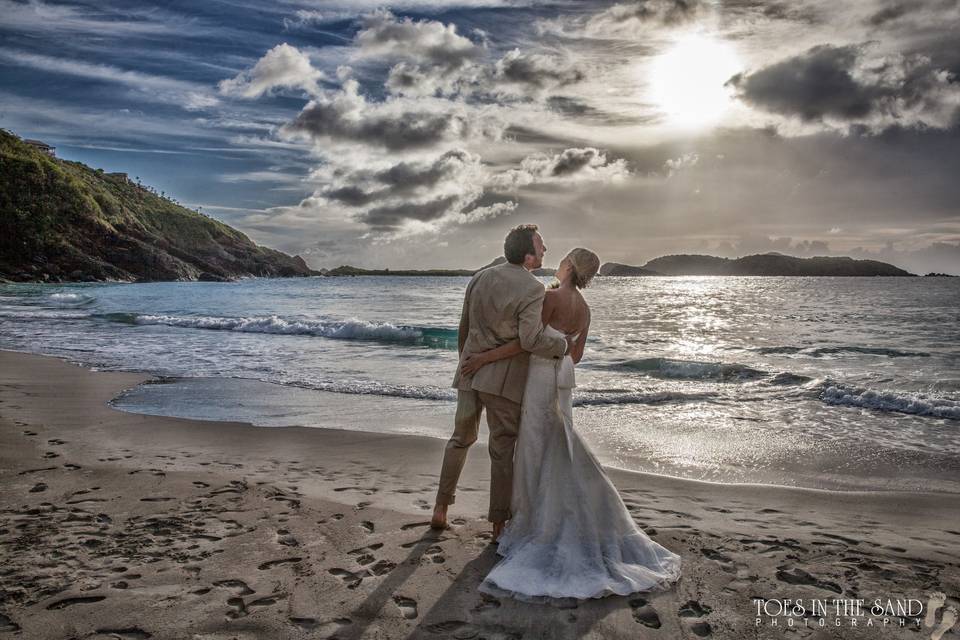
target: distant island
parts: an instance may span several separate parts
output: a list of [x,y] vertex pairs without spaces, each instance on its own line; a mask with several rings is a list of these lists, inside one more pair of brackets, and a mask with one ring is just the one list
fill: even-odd
[[[832,276],[915,276],[910,273],[892,265],[874,260],[858,260],[847,257],[825,257],[799,258],[776,253],[766,253],[731,259],[705,255],[670,255],[651,260],[641,267],[612,262],[605,263],[600,268],[598,274],[603,277],[672,276]],[[347,266],[321,272],[326,276],[470,276],[482,269],[504,262],[505,258],[501,257],[479,269],[431,270],[368,270]],[[540,276],[555,276],[555,269],[537,269],[534,274]]]
[[[332,276],[450,276],[471,276],[483,269],[506,262],[505,258],[501,256],[478,269],[434,269],[420,270],[364,269],[345,265],[333,269],[320,271],[321,275]],[[556,269],[543,268],[532,271],[535,276],[552,276],[556,274]]]
[[859,260],[848,257],[822,257],[801,258],[775,253],[767,253],[747,256],[735,259],[717,257],[706,255],[672,255],[660,257],[646,263],[642,268],[666,275],[788,276],[846,276],[853,277],[876,276],[911,276],[915,275],[890,264],[873,260]]
[[663,274],[643,267],[639,267],[612,262],[602,264],[597,275],[607,277],[657,276]]
[[607,262],[600,268],[600,274],[606,276],[788,276],[838,276],[861,277],[888,276],[911,276],[915,275],[890,264],[873,260],[859,260],[848,257],[821,257],[801,258],[775,253],[766,253],[747,256],[735,259],[695,254],[668,255],[654,259],[639,267]]
[[113,281],[228,280],[248,276],[281,277],[316,275],[301,258],[257,245],[244,234],[220,222],[186,208],[121,173],[111,173],[54,157],[52,148],[39,141],[25,141],[5,130],[0,135],[0,281],[56,282],[77,281]]

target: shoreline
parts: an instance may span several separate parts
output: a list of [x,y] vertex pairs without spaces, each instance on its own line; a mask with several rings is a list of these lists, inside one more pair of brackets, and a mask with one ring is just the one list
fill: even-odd
[[[563,609],[481,597],[475,588],[496,560],[484,514],[488,479],[485,450],[476,446],[468,458],[450,530],[434,534],[427,529],[443,443],[436,438],[295,426],[263,428],[247,424],[160,417],[119,411],[106,403],[121,391],[152,377],[144,374],[91,371],[52,357],[0,350],[0,550],[6,571],[0,577],[0,631],[16,630],[14,637],[232,638],[371,637],[393,638],[486,637],[655,637],[784,638],[784,627],[756,626],[754,598],[925,598],[929,590],[960,594],[960,495],[928,492],[834,491],[765,485],[723,484],[620,470],[609,473],[639,525],[654,539],[682,556],[685,570],[679,583],[668,590],[629,598],[606,598]],[[875,638],[876,628],[810,628],[811,637]],[[918,637],[909,626],[883,630],[883,637]]]

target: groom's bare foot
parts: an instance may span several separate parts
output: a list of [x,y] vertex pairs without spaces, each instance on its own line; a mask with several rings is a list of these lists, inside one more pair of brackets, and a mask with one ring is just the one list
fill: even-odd
[[429,526],[433,529],[441,530],[448,528],[447,519],[447,505],[436,504],[434,508],[433,515]]
[[499,539],[504,530],[505,522],[501,521],[502,522],[492,522],[493,526],[492,535],[494,542],[499,541]]

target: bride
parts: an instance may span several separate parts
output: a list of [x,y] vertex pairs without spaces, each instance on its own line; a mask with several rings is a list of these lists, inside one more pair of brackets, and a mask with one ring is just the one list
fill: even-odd
[[[680,557],[649,538],[633,521],[616,489],[573,426],[572,397],[574,366],[582,357],[590,322],[590,310],[579,290],[586,287],[600,266],[598,255],[581,247],[570,252],[560,263],[556,276],[560,285],[548,290],[544,300],[542,320],[546,331],[576,338],[569,355],[559,360],[530,355],[529,372],[523,397],[519,434],[514,461],[512,517],[498,541],[498,554],[504,556],[480,585],[480,590],[493,595],[504,595],[527,601],[545,601],[562,598],[597,598],[612,594],[624,595],[662,587],[680,578]],[[491,362],[521,353],[519,341],[515,341],[465,359],[460,369],[468,374]]]

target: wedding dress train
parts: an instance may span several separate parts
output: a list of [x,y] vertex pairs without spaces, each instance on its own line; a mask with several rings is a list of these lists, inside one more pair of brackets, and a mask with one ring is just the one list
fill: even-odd
[[[569,356],[556,360],[531,355],[516,451],[512,504],[513,515],[500,539],[497,553],[503,557],[480,585],[481,592],[529,601],[546,601],[563,598],[589,599],[612,594],[626,595],[665,586],[680,578],[680,557],[654,541],[636,526],[612,482],[574,429],[572,415],[573,362]],[[544,330],[563,336],[561,332],[548,325]]]

